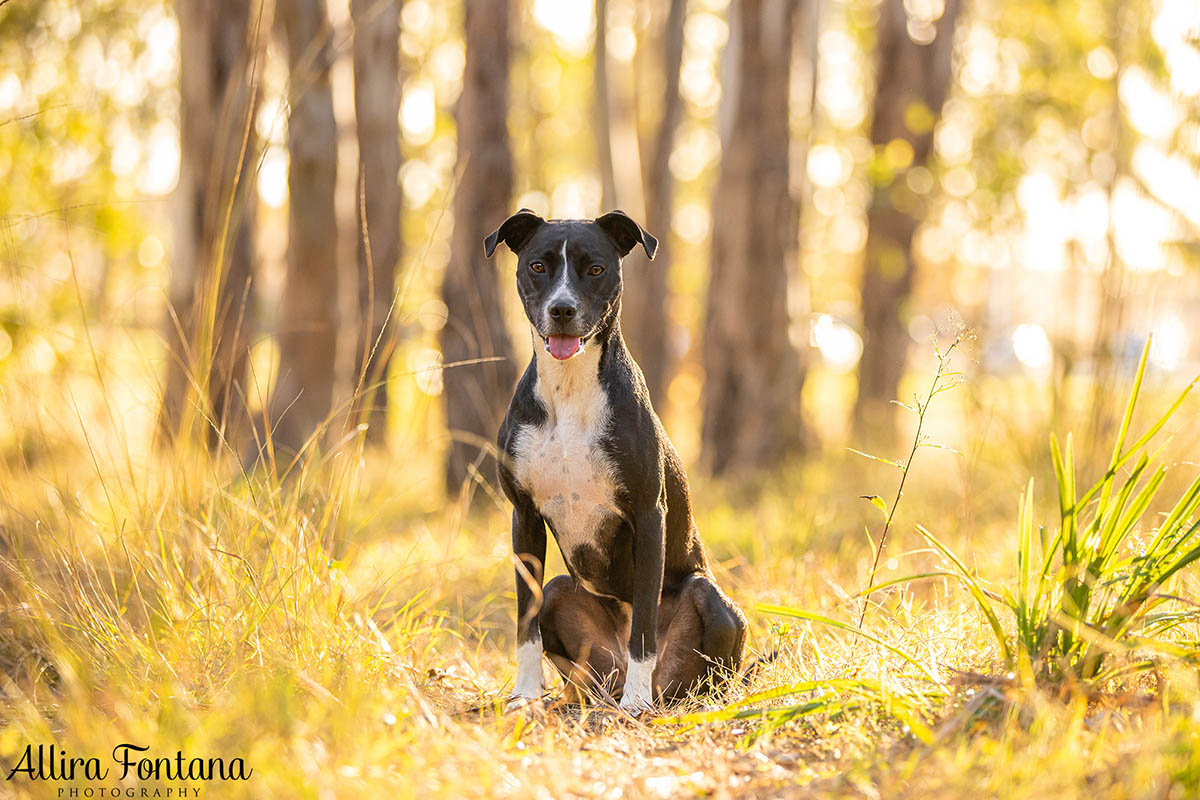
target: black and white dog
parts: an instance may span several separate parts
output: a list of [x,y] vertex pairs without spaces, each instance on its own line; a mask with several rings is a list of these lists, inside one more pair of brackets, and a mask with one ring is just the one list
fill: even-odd
[[[718,685],[740,666],[745,632],[744,615],[715,584],[693,519],[687,481],[681,462],[652,407],[641,370],[628,353],[620,331],[621,259],[639,244],[652,259],[658,242],[622,211],[613,211],[594,220],[544,220],[523,208],[484,240],[488,258],[502,240],[518,256],[517,287],[535,336],[533,356],[519,383],[499,433],[499,479],[513,505],[512,546],[524,569],[517,569],[517,675],[512,701],[517,704],[541,697],[544,686],[541,658],[544,650],[574,694],[619,698],[620,708],[637,713],[656,702],[675,700],[707,682]],[[549,524],[571,575],[554,578],[540,591]]]

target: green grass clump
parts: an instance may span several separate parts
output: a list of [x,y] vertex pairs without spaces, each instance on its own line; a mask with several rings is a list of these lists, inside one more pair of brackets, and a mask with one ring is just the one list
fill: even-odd
[[[1193,381],[1146,432],[1126,447],[1151,348],[1147,341],[1106,470],[1100,479],[1079,495],[1071,437],[1063,450],[1052,435],[1051,452],[1058,491],[1059,524],[1051,536],[1043,525],[1035,530],[1033,480],[1029,480],[1020,502],[1014,586],[994,591],[947,545],[920,523],[915,529],[947,567],[877,583],[874,579],[902,491],[890,508],[875,496],[866,497],[884,513],[885,525],[874,554],[857,625],[790,605],[757,604],[758,612],[806,621],[844,632],[895,665],[871,679],[837,677],[770,686],[719,711],[686,716],[689,723],[754,719],[761,725],[748,735],[750,741],[798,719],[873,709],[903,723],[904,730],[927,744],[935,738],[928,722],[948,707],[943,702],[955,694],[941,671],[885,631],[876,634],[862,626],[871,593],[929,578],[952,579],[966,590],[967,600],[981,612],[1000,658],[1001,675],[974,678],[1055,690],[1059,695],[1093,697],[1112,680],[1160,667],[1163,658],[1188,664],[1200,661],[1200,643],[1168,636],[1175,629],[1200,617],[1196,603],[1161,591],[1167,582],[1200,558],[1200,476],[1192,481],[1157,525],[1152,511],[1169,470],[1162,462],[1162,450],[1147,450],[1199,381]],[[899,467],[902,489],[918,448],[928,445],[921,433],[932,397],[944,390],[950,351],[938,351],[938,371],[927,395],[912,408],[919,419],[909,458],[903,463],[867,456]],[[779,699],[798,696],[800,700],[779,704]],[[1191,608],[1161,610],[1184,603]]]
[[[1165,583],[1200,557],[1200,477],[1192,481],[1157,527],[1150,511],[1168,473],[1159,452],[1147,452],[1151,443],[1184,402],[1197,381],[1192,382],[1157,421],[1131,445],[1126,446],[1150,351],[1147,341],[1106,472],[1080,496],[1077,491],[1072,439],[1069,435],[1064,449],[1052,435],[1051,448],[1059,502],[1059,524],[1051,537],[1043,526],[1035,534],[1032,478],[1020,500],[1016,587],[989,593],[956,555],[924,527],[917,526],[923,537],[953,565],[951,574],[961,579],[988,620],[1004,656],[1006,668],[1042,683],[1062,683],[1071,686],[1097,685],[1123,671],[1153,668],[1154,661],[1112,664],[1111,655],[1141,650],[1194,660],[1200,649],[1166,640],[1162,636],[1195,616],[1195,612],[1152,613],[1179,600],[1160,591]],[[1013,641],[1001,625],[992,604],[1010,611],[1015,622]]]

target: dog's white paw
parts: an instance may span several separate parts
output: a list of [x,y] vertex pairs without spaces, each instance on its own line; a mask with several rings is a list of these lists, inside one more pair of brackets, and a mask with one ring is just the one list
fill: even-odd
[[652,656],[644,661],[630,660],[627,669],[625,683],[621,699],[619,703],[619,708],[633,716],[637,716],[653,707],[652,675],[656,664],[656,657]]
[[627,693],[622,696],[618,705],[619,709],[634,717],[638,717],[643,713],[652,709],[652,701],[647,697],[634,696],[633,694]]
[[511,697],[506,705],[506,711],[512,711],[526,706],[541,698],[544,692],[545,684],[542,668],[542,645],[540,636],[520,645],[517,651],[517,674]]
[[512,695],[505,704],[505,713],[510,713],[531,707],[537,704],[542,699],[540,694],[534,697],[519,695]]

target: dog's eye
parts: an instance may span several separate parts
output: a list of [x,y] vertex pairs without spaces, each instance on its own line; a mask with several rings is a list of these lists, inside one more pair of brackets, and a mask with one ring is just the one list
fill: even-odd
[[532,271],[536,273],[545,273],[545,265],[541,262],[531,262],[529,266]]
[[597,276],[601,274],[605,271],[604,267],[600,265],[594,265],[589,269],[588,274],[592,276]]

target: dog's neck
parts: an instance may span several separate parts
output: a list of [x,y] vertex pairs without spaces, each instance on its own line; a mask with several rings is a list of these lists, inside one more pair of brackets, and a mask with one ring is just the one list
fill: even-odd
[[566,360],[555,359],[547,350],[540,336],[532,331],[537,375],[536,394],[551,415],[557,415],[560,409],[577,408],[581,405],[592,406],[601,394],[599,376],[602,365],[625,349],[619,323],[619,307],[616,307],[611,317],[575,356]]

